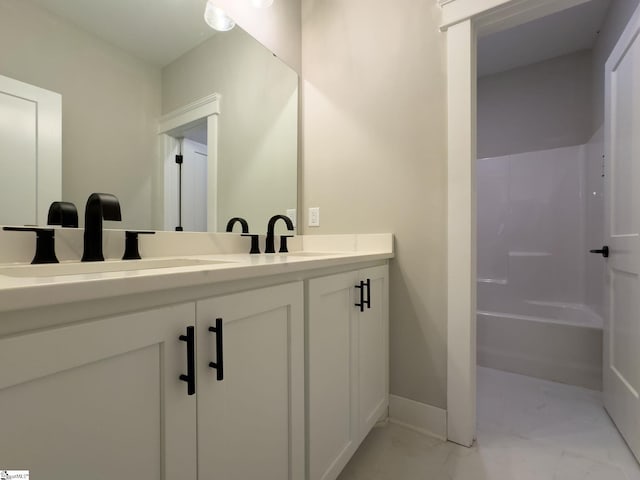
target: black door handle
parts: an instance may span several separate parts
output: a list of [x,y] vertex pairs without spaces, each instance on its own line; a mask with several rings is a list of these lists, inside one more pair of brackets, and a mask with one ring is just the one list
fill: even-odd
[[365,302],[366,303],[364,299],[364,288],[365,282],[361,280],[359,285],[355,285],[355,288],[360,290],[360,298],[359,303],[354,303],[355,306],[360,308],[360,312],[364,311]]
[[196,393],[195,374],[195,328],[192,326],[187,326],[187,335],[180,335],[179,340],[187,342],[187,375],[181,374],[179,379],[188,383],[188,395],[192,395]]
[[216,318],[216,327],[209,327],[208,331],[216,333],[216,362],[209,362],[209,367],[217,370],[217,380],[219,381],[223,380],[224,376],[223,353],[223,333],[222,318]]
[[[370,278],[365,281],[360,281],[360,285],[355,285],[355,289],[356,288],[360,290],[360,299],[359,303],[354,303],[355,306],[360,308],[360,312],[364,311],[365,306],[370,309],[371,308],[370,303],[371,296],[370,287]],[[364,297],[365,291],[366,287],[366,301]]]
[[607,246],[603,246],[602,249],[598,249],[590,250],[590,253],[601,254],[604,258],[608,258],[609,256],[609,247]]
[[367,291],[366,298],[363,303],[365,303],[368,309],[372,308],[371,307],[371,280],[367,279],[364,283],[365,286]]

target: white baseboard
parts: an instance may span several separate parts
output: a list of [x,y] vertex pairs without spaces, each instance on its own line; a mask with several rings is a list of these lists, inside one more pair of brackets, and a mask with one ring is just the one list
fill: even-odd
[[447,414],[446,410],[402,397],[394,395],[389,395],[389,421],[396,424],[406,427],[427,435],[443,440],[447,440]]

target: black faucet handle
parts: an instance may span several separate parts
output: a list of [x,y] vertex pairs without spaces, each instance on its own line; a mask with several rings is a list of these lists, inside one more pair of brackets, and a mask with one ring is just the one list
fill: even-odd
[[280,244],[279,253],[288,253],[287,243],[287,239],[289,238],[293,238],[295,236],[291,235],[281,235],[280,238]]
[[126,230],[125,233],[125,251],[122,260],[137,260],[141,259],[139,251],[138,235],[141,234],[152,235],[156,233],[155,231],[134,231]]
[[8,231],[31,232],[36,232],[36,251],[31,263],[34,264],[59,263],[55,253],[55,230],[53,229],[32,227],[14,227],[4,226],[3,230]]
[[260,254],[259,241],[259,235],[257,234],[252,234],[244,233],[240,235],[243,237],[250,237],[251,239],[251,243],[250,254]]

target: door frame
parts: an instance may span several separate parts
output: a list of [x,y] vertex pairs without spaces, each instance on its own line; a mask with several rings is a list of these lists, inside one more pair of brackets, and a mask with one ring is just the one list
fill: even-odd
[[217,186],[218,164],[218,117],[220,113],[220,107],[221,95],[216,92],[170,112],[162,116],[159,120],[158,128],[160,157],[158,163],[161,174],[161,199],[159,205],[162,218],[160,223],[168,230],[173,230],[175,226],[170,224],[167,206],[172,189],[167,171],[171,167],[175,168],[174,156],[177,151],[177,141],[170,133],[179,129],[186,129],[206,120],[207,126],[207,231],[217,231],[217,188],[210,188]]
[[584,3],[590,0],[438,0],[442,10],[440,30],[446,34],[447,44],[446,56],[448,129],[447,220],[447,394],[447,440],[466,446],[472,446],[476,433],[476,197],[476,181],[475,172],[477,121],[476,117],[477,99],[476,82],[477,41],[480,36],[503,30]]

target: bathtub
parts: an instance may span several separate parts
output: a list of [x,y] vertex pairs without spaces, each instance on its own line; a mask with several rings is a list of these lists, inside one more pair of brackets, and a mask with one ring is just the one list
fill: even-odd
[[477,360],[479,365],[597,390],[602,390],[602,361],[603,323],[601,317],[588,307],[580,304],[527,301],[523,306],[522,313],[514,314],[481,310],[477,310]]

